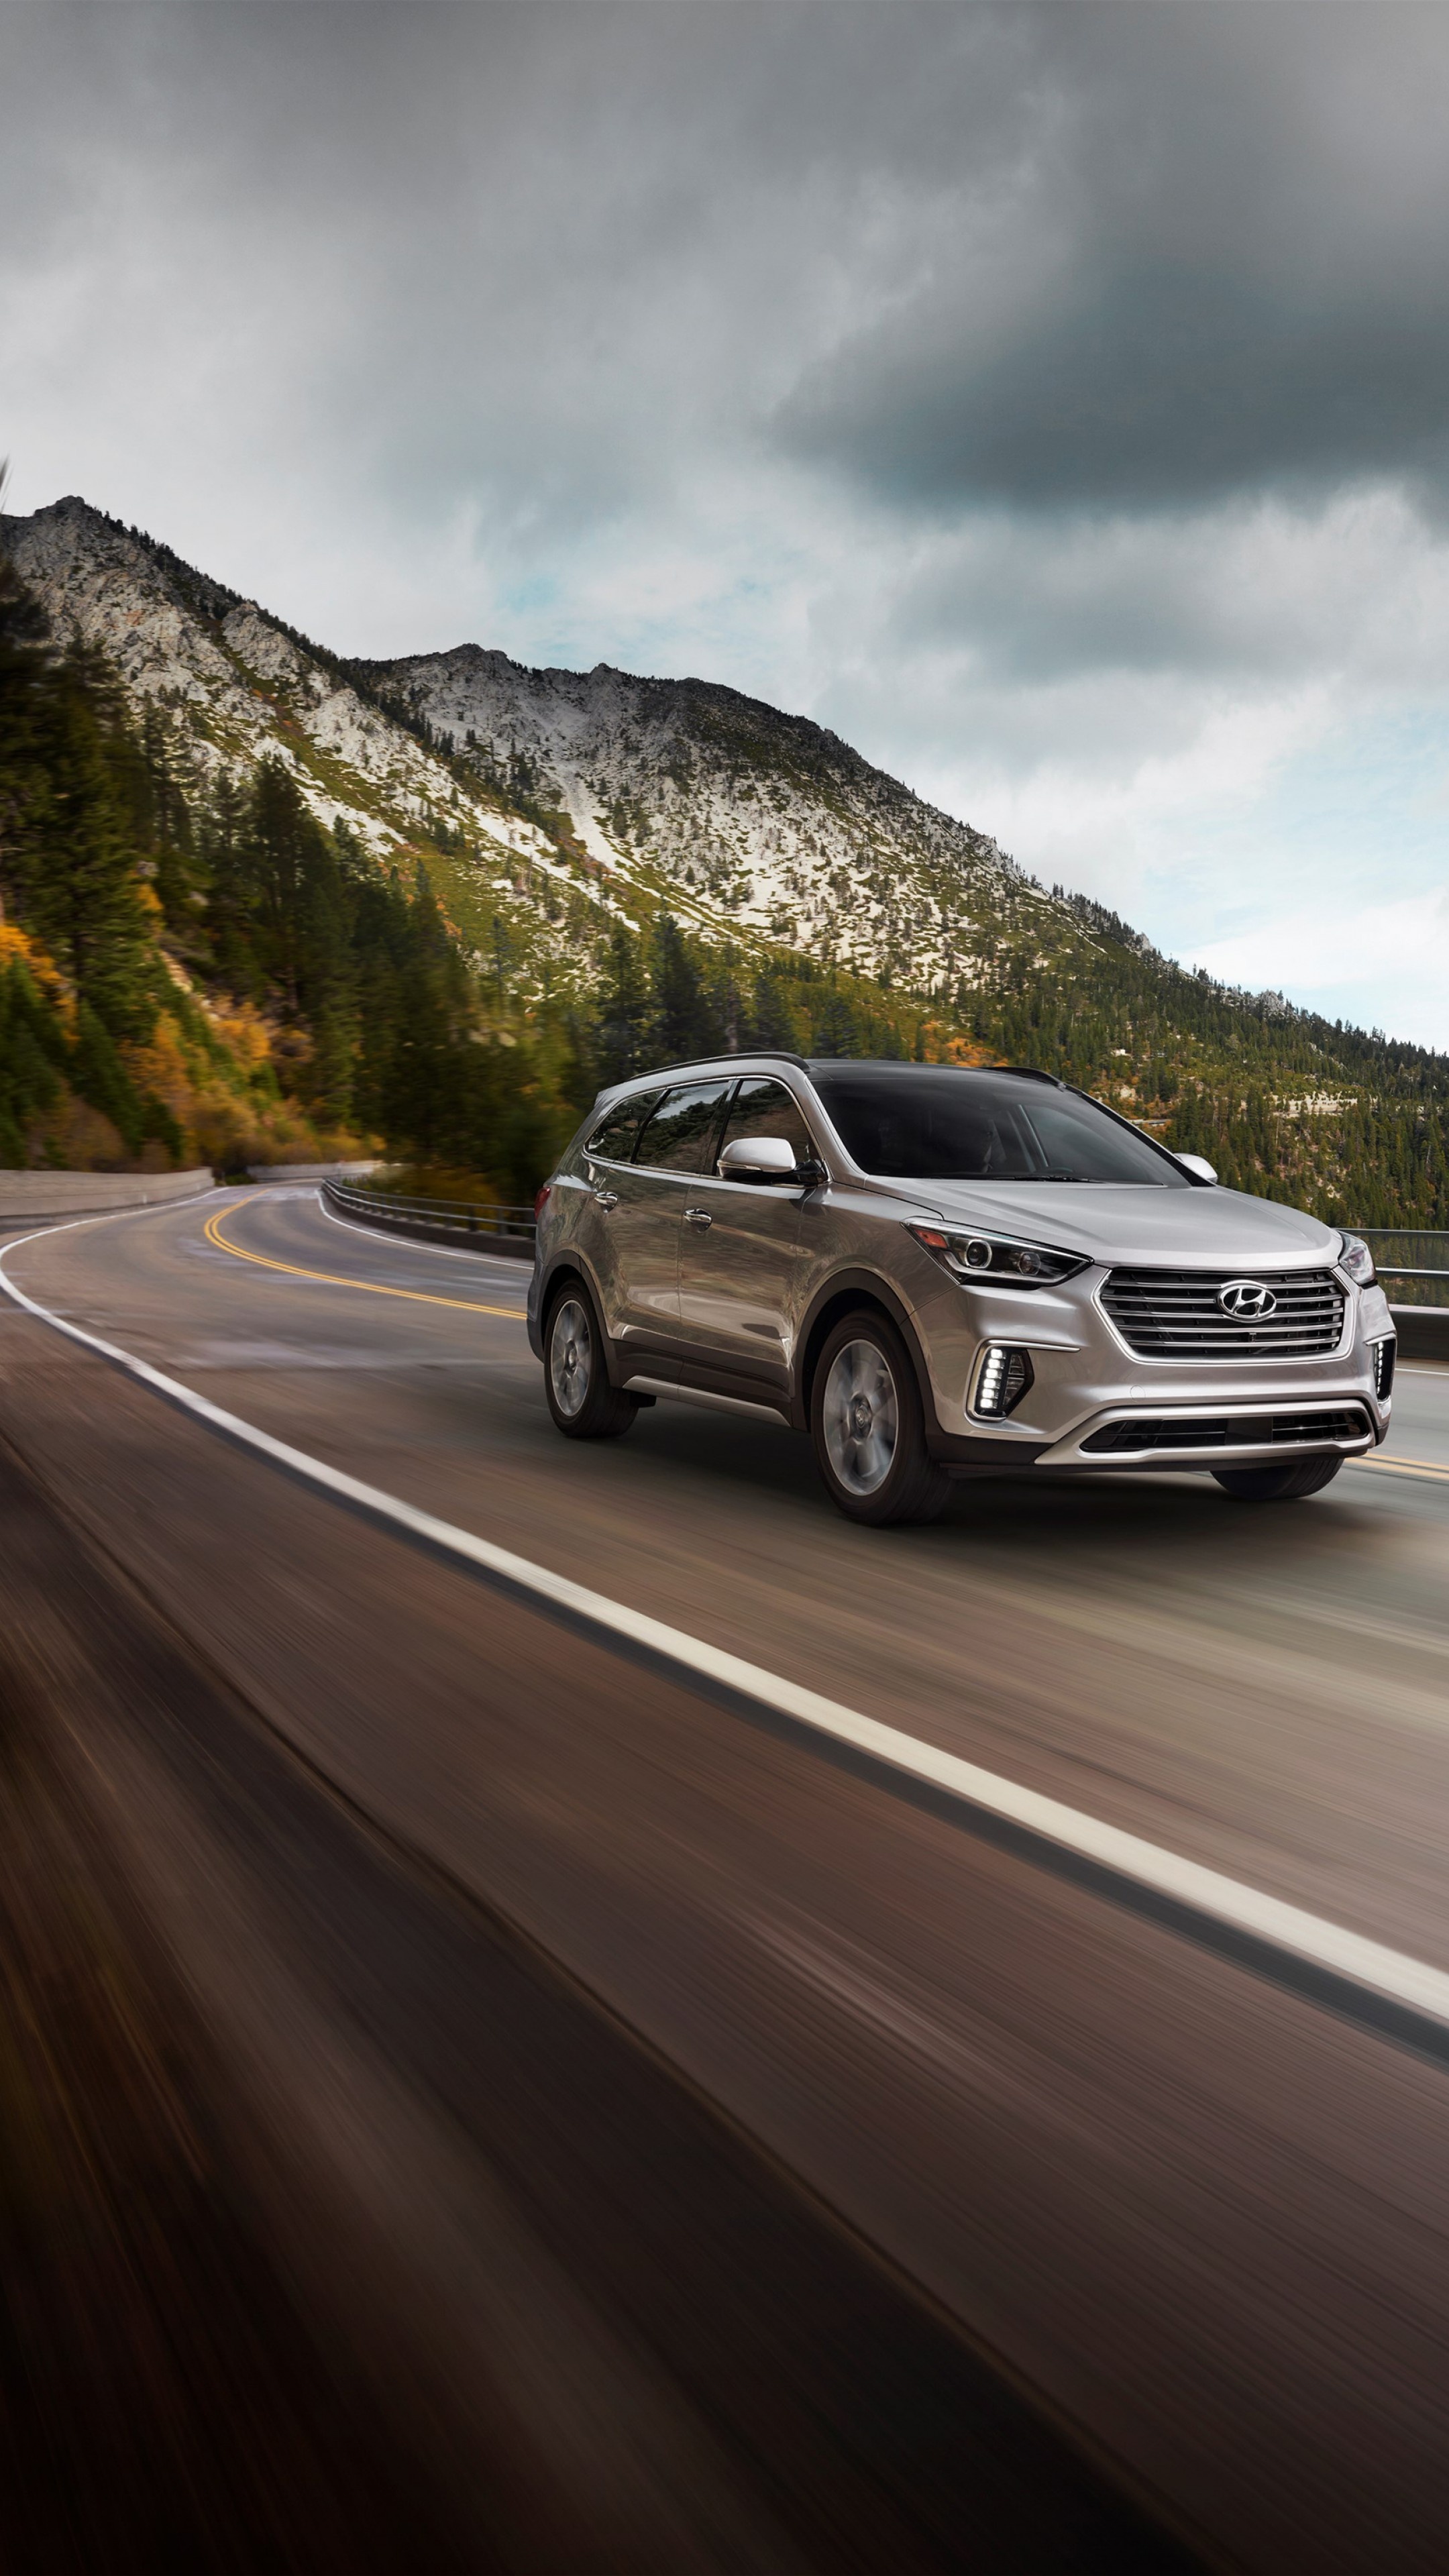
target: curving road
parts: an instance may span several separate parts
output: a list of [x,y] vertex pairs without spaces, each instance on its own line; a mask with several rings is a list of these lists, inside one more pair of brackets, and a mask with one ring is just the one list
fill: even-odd
[[[17,1635],[47,1668],[127,1869],[264,2131],[248,2181],[286,2243],[303,2190],[278,2181],[283,2136],[345,2238],[397,2273],[348,2328],[357,2267],[292,2248],[342,2343],[392,2335],[439,2384],[418,2425],[376,2399],[463,2536],[462,2563],[545,2564],[528,2518],[544,2490],[589,2531],[554,2548],[562,2566],[1167,2566],[1404,2570],[1441,2566],[1449,2537],[1444,2170],[1449,2067],[1432,2034],[1195,1927],[575,1623],[307,1487],[9,1306],[0,1311],[0,1432],[79,1571],[36,1571]],[[383,1240],[332,1218],[310,1192],[275,1189],[34,1238],[5,1257],[24,1294],[310,1457],[687,1635],[1437,1971],[1449,1971],[1448,1371],[1403,1370],[1390,1449],[1308,1504],[1253,1513],[1195,1478],[980,1483],[930,1531],[854,1530],[819,1495],[807,1447],[766,1416],[662,1400],[621,1443],[575,1447],[553,1433],[524,1334],[518,1264]],[[96,1636],[159,1622],[192,1693],[123,1690]],[[493,2507],[514,2434],[462,2471],[457,2426],[503,2412],[533,2470],[506,2546]],[[493,1990],[503,1952],[533,2001]]]

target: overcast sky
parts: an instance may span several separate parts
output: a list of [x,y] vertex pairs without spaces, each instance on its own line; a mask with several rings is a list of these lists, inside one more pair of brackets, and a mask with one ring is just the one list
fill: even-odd
[[1449,1048],[1449,8],[1221,0],[990,7],[687,0],[479,5],[35,5],[0,4],[0,447],[14,457],[14,510],[79,490],[339,649],[387,655],[478,639],[528,660],[716,677],[827,722],[900,777],[994,835],[1031,870],[1096,893],[1175,954],[1366,1023]]

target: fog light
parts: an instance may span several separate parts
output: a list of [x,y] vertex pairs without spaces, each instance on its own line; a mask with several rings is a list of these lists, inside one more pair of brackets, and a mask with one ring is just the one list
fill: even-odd
[[1396,1340],[1391,1338],[1377,1341],[1371,1345],[1375,1394],[1380,1402],[1386,1401],[1391,1394],[1395,1372]]
[[989,1418],[1001,1418],[1011,1413],[1033,1383],[1032,1363],[1026,1350],[1007,1345],[989,1344],[984,1349],[978,1366],[971,1410],[977,1415]]

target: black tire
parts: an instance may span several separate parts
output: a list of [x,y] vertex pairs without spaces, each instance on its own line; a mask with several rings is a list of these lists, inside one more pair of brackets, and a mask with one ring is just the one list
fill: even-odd
[[639,1406],[634,1398],[609,1382],[604,1338],[593,1299],[581,1280],[565,1280],[549,1300],[543,1336],[545,1391],[555,1427],[572,1439],[606,1439],[620,1436],[630,1428]]
[[1250,1502],[1270,1502],[1305,1498],[1325,1488],[1338,1473],[1343,1462],[1339,1455],[1318,1456],[1296,1461],[1232,1470],[1212,1470],[1215,1480],[1233,1499]]
[[928,1454],[917,1375],[897,1328],[878,1310],[864,1308],[846,1315],[830,1332],[816,1365],[811,1392],[811,1434],[817,1466],[830,1497],[847,1518],[873,1526],[936,1520],[949,1498],[951,1478]]

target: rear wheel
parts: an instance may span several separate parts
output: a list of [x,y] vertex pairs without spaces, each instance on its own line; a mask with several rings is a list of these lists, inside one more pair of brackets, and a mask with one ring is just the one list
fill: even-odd
[[919,1386],[904,1343],[893,1325],[879,1313],[867,1308],[848,1315],[834,1327],[821,1353],[812,1385],[811,1430],[817,1465],[830,1497],[847,1517],[872,1525],[929,1521],[938,1517],[950,1494],[950,1477],[928,1454]]
[[1258,1467],[1212,1471],[1217,1482],[1234,1499],[1252,1502],[1267,1502],[1303,1498],[1322,1490],[1337,1474],[1343,1462],[1338,1454]]
[[579,1281],[569,1281],[561,1288],[549,1308],[544,1336],[545,1386],[550,1411],[556,1427],[571,1439],[615,1438],[628,1430],[639,1407],[626,1390],[615,1389],[609,1381],[603,1336],[591,1296]]

